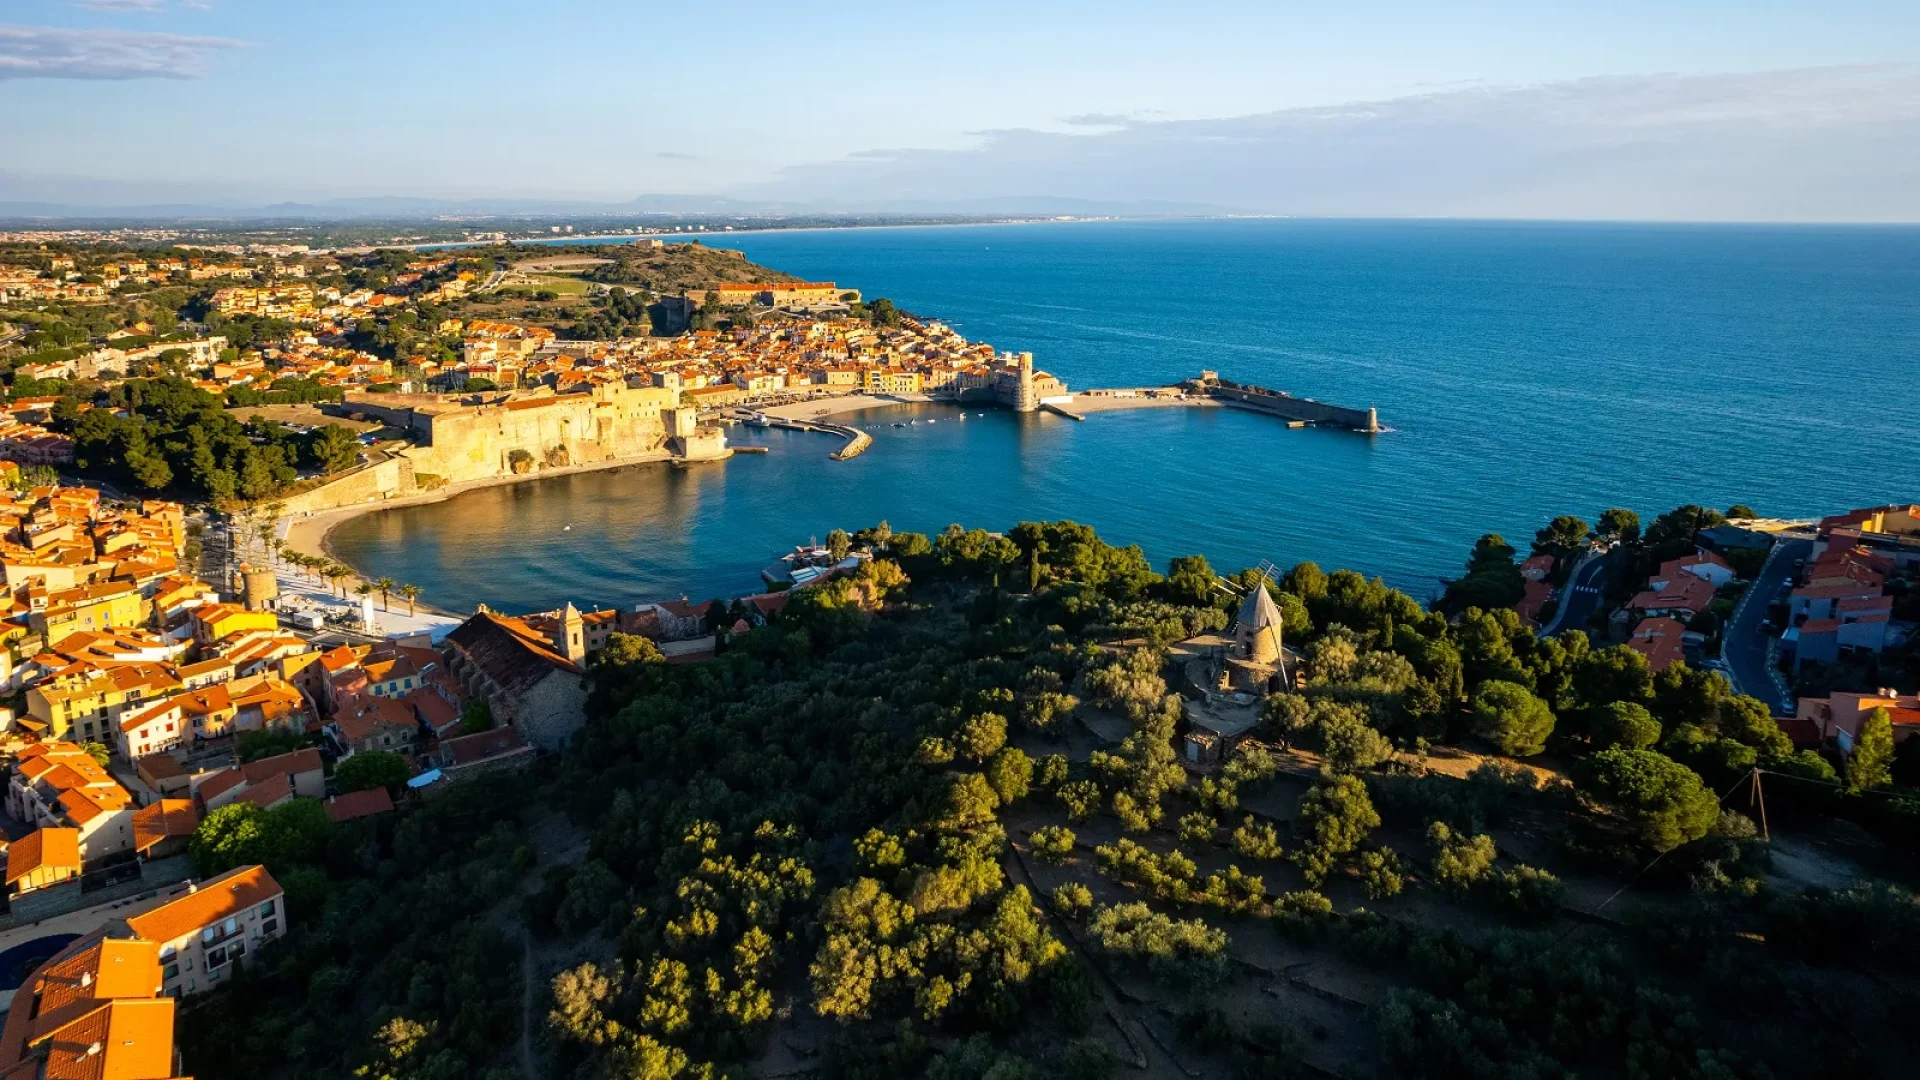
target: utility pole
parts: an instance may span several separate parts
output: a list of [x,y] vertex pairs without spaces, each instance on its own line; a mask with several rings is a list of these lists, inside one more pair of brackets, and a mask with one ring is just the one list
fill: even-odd
[[1763,795],[1760,770],[1755,765],[1751,772],[1750,808],[1757,807],[1762,830],[1763,840],[1770,842],[1770,834],[1768,828]]

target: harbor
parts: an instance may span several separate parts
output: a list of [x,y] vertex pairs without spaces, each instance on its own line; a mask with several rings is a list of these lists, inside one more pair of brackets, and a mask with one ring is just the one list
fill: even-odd
[[816,420],[804,420],[757,411],[737,410],[732,418],[750,426],[819,432],[837,436],[845,440],[840,448],[828,455],[834,460],[841,461],[856,457],[871,446],[873,438],[865,432],[851,426]]
[[[859,428],[830,419],[866,410],[906,404],[955,404],[961,409],[955,420],[965,420],[969,406],[984,405],[1020,412],[1042,412],[1083,423],[1091,414],[1144,408],[1234,408],[1274,417],[1290,429],[1320,427],[1371,435],[1390,430],[1381,426],[1376,409],[1336,405],[1266,387],[1223,379],[1215,371],[1205,370],[1196,378],[1166,385],[1123,388],[1102,388],[1043,396],[1023,395],[1010,402],[967,390],[893,394],[819,392],[759,407],[736,406],[719,410],[713,416],[727,423],[829,434],[844,440],[840,448],[828,455],[837,462],[851,459],[871,448],[873,437]],[[937,418],[894,423],[895,427],[938,422]]]

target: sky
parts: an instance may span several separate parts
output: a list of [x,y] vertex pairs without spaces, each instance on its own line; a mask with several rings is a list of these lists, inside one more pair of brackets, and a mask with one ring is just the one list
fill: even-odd
[[77,204],[244,203],[384,196],[628,199],[647,193],[690,193],[851,209],[934,208],[1037,197],[1191,204],[1258,213],[1790,220],[1920,220],[1920,4],[1910,0],[1451,3],[1133,2],[733,3],[267,0],[0,0],[0,200]]

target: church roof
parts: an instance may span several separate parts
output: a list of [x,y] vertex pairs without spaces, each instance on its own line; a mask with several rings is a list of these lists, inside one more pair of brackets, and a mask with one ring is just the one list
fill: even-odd
[[555,670],[579,675],[581,668],[554,651],[550,641],[520,620],[481,611],[473,615],[448,635],[447,640],[466,652],[470,659],[507,692],[514,695],[524,694]]

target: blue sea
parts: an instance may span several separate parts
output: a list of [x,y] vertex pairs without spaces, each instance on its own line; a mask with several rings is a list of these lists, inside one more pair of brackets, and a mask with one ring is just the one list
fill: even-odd
[[1485,531],[1520,544],[1551,516],[1629,506],[1646,518],[1685,501],[1799,517],[1920,496],[1920,228],[1259,220],[1083,223],[779,232],[705,238],[788,272],[858,288],[1004,349],[1025,350],[1075,388],[1166,383],[1216,368],[1223,376],[1351,406],[1376,406],[1389,432],[1371,437],[1330,430],[1292,430],[1266,417],[1225,409],[1165,409],[1095,414],[1086,421],[915,405],[860,414],[876,444],[852,462],[829,461],[830,436],[731,430],[773,452],[690,469],[644,466],[522,483],[349,520],[330,536],[337,553],[364,571],[420,584],[434,603],[460,611],[480,602],[511,610],[755,592],[760,568],[799,541],[888,519],[896,530],[937,530],[952,521],[998,530],[1032,518],[1077,518],[1118,544],[1139,544],[1155,563],[1197,551],[1228,571],[1266,560],[1354,567],[1427,599]]

